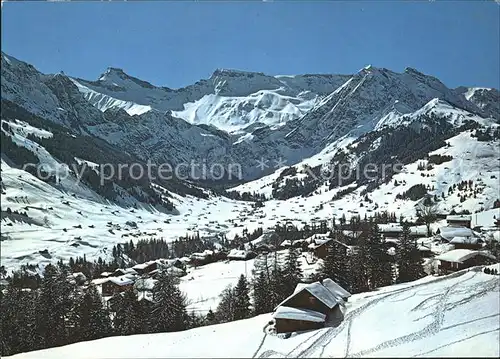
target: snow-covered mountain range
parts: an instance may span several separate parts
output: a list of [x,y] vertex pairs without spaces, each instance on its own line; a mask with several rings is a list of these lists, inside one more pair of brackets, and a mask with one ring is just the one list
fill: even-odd
[[[411,217],[418,199],[398,198],[420,183],[428,187],[425,195],[438,197],[442,211],[459,210],[479,211],[491,209],[498,198],[500,172],[499,143],[499,93],[497,89],[475,88],[449,88],[436,78],[411,68],[399,73],[387,69],[368,66],[351,75],[311,75],[277,76],[232,70],[216,70],[209,78],[178,90],[156,86],[111,67],[94,81],[76,78],[63,74],[43,74],[28,64],[2,52],[2,233],[2,260],[14,265],[21,262],[49,261],[66,257],[71,251],[98,257],[113,243],[120,241],[122,233],[105,227],[108,221],[118,222],[122,228],[128,220],[141,221],[135,239],[155,233],[171,239],[190,231],[199,231],[204,235],[223,233],[231,237],[247,228],[272,227],[282,220],[300,225],[309,220],[345,215],[369,215],[375,211],[386,210]],[[252,204],[223,197],[204,182],[175,179],[167,181],[136,181],[111,179],[99,186],[99,165],[148,161],[175,165],[189,163],[221,164],[227,169],[238,163],[243,179],[230,192],[261,194],[268,198],[260,209],[251,209]],[[352,170],[367,163],[401,165],[400,171],[387,173],[371,180],[365,176],[344,178],[341,182],[332,173],[332,166],[345,165]],[[56,181],[43,181],[20,167],[31,160],[37,160]],[[463,181],[472,181],[476,187],[471,193],[450,193],[450,188]],[[76,181],[81,164],[87,167],[83,181]],[[8,210],[28,213],[29,219],[15,215],[4,215]],[[88,236],[87,245],[75,244],[75,237]],[[52,256],[49,260],[38,253],[47,247]],[[30,238],[29,245],[19,247],[17,239]],[[229,186],[227,175],[218,185]],[[56,180],[62,174],[70,174],[61,181]],[[73,228],[80,223],[89,228]]]

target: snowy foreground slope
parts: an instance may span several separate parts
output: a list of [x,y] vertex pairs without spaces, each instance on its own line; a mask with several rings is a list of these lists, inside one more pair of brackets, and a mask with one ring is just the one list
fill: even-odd
[[270,314],[261,315],[255,318],[219,325],[204,327],[182,332],[109,338],[16,355],[10,358],[103,358],[206,357],[354,357],[393,357],[410,356],[414,357],[475,356],[498,357],[500,353],[499,344],[500,324],[499,277],[482,273],[482,268],[475,268],[439,278],[427,277],[415,282],[382,288],[376,291],[355,295],[349,299],[344,321],[337,328],[328,328],[296,334],[287,339],[265,334],[265,326],[271,318]]

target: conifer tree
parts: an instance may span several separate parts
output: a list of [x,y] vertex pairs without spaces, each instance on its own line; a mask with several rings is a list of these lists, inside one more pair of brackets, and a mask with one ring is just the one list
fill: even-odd
[[1,355],[6,356],[15,354],[21,352],[36,350],[42,348],[42,339],[36,329],[36,304],[38,299],[38,295],[37,291],[24,291],[18,288],[13,287],[9,287],[4,293],[0,291],[1,329]]
[[187,304],[187,300],[185,296],[179,289],[175,278],[163,272],[153,287],[153,308],[151,314],[151,325],[154,332],[166,332],[184,330],[187,326],[188,318],[186,310]]
[[76,329],[78,334],[76,340],[77,341],[84,341],[98,339],[111,335],[112,331],[111,320],[108,312],[103,306],[101,297],[94,286],[90,286],[79,300],[76,310]]
[[211,308],[209,310],[206,316],[205,321],[207,325],[211,325],[216,324],[216,318],[214,313]]
[[320,275],[322,279],[326,278],[330,278],[341,286],[345,288],[349,288],[348,261],[347,249],[341,242],[332,241],[327,244],[327,254],[320,268]]
[[284,276],[283,279],[284,289],[288,295],[292,293],[295,289],[297,285],[302,279],[303,274],[302,272],[301,265],[298,254],[296,249],[290,247],[286,260],[283,271]]
[[265,271],[261,270],[254,279],[253,284],[253,293],[254,313],[257,315],[267,313],[273,310],[272,303],[270,299],[271,297],[270,284],[267,277]]
[[234,290],[230,284],[229,286],[224,289],[220,295],[221,299],[217,308],[215,315],[218,323],[222,323],[229,322],[234,320],[235,314],[236,299],[234,294]]
[[248,283],[245,276],[242,274],[240,277],[236,286],[234,289],[235,302],[234,309],[234,320],[238,320],[248,318],[250,315],[251,310],[250,309],[250,303],[249,290]]
[[384,247],[384,240],[379,232],[377,224],[370,219],[368,234],[369,240],[367,250],[368,248],[368,263],[367,263],[369,279],[369,286],[371,290],[379,287],[391,285],[393,281],[393,273],[391,259]]
[[408,224],[404,222],[403,227],[403,231],[400,237],[399,245],[396,251],[397,278],[396,283],[402,283],[416,280],[425,276],[419,251],[415,240],[410,237],[410,230]]
[[73,308],[74,292],[74,288],[67,279],[67,273],[60,270],[52,265],[45,266],[44,277],[41,286],[39,299],[37,307],[37,330],[39,335],[43,337],[43,347],[49,347],[58,346],[67,344],[68,338],[68,319],[70,318]]

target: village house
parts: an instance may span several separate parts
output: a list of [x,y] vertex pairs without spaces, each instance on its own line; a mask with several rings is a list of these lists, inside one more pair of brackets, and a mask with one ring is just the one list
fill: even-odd
[[227,254],[227,259],[232,260],[248,260],[256,257],[257,255],[255,252],[247,250],[243,250],[233,249]]
[[[399,223],[390,223],[386,224],[378,224],[379,231],[383,236],[385,240],[396,242],[394,241],[401,236],[403,232],[403,226]],[[409,226],[409,230],[410,231],[409,236],[412,238],[420,238],[427,237],[427,229],[425,225],[417,225],[413,226]]]
[[446,274],[475,266],[487,264],[492,264],[496,262],[496,258],[488,252],[484,251],[478,251],[467,249],[455,249],[434,257],[440,261],[439,270],[441,274]]
[[326,315],[318,312],[306,309],[287,307],[279,306],[273,315],[275,322],[275,328],[277,333],[311,330],[323,328],[325,324]]
[[357,246],[350,246],[337,240],[333,239],[317,239],[312,242],[308,247],[312,251],[314,255],[318,258],[325,259],[333,245],[334,250],[338,250],[340,247],[344,250],[347,255],[350,255],[356,252]]
[[461,236],[455,236],[449,243],[453,245],[455,249],[471,249],[473,250],[482,248],[483,244],[483,240],[481,238],[474,236],[469,236],[465,237]]
[[464,237],[466,238],[479,237],[479,235],[471,229],[467,227],[459,226],[445,226],[447,227],[442,227],[438,229],[438,234],[442,242],[446,243],[450,243],[455,237]]
[[432,257],[433,253],[430,247],[421,243],[422,244],[418,245],[418,249],[421,257],[423,258],[427,258]]
[[335,325],[339,323],[343,318],[343,310],[345,302],[350,295],[347,291],[330,279],[326,279],[321,282],[316,282],[309,284],[299,283],[293,293],[279,304],[275,309],[273,316],[275,323],[275,328],[277,333],[300,331],[321,328],[327,323]]
[[462,227],[471,228],[471,216],[469,215],[448,215],[446,218],[448,226],[453,227]]
[[[100,283],[102,286],[102,296],[110,296],[119,293],[123,292],[128,289],[132,287],[134,283],[134,279],[132,279],[126,276],[119,277],[109,277],[104,280]],[[97,283],[93,281],[94,285]]]
[[312,239],[311,243],[308,245],[308,249],[312,250],[312,251],[317,258],[321,258],[324,259],[327,255],[329,245],[332,241],[331,237],[330,239]]
[[133,269],[140,275],[148,273],[157,269],[158,267],[157,262],[155,261],[151,261],[140,264],[135,265],[131,268]]

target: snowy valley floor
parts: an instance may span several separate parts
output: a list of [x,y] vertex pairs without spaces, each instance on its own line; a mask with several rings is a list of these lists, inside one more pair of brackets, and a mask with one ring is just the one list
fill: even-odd
[[78,343],[62,347],[15,355],[9,358],[23,359],[32,358],[118,358],[241,357],[395,357],[408,356],[413,357],[476,356],[498,357],[500,353],[500,300],[499,295],[500,277],[482,273],[479,267],[443,277],[427,277],[415,282],[382,288],[376,291],[355,295],[350,298],[344,320],[340,326],[292,335],[288,340],[264,334],[264,327],[271,318],[270,314],[261,315],[253,318],[220,325],[204,327],[182,332],[107,338],[89,342]]

